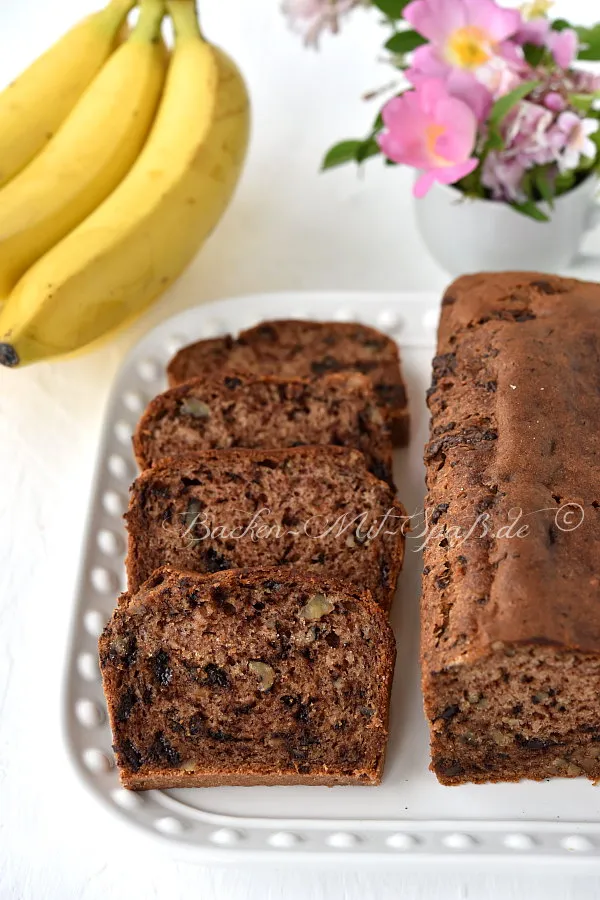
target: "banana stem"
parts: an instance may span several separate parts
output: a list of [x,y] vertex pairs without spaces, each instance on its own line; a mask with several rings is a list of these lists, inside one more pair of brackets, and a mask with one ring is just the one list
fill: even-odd
[[137,0],[111,0],[101,13],[102,19],[108,28],[117,31],[131,10],[136,4]]
[[130,40],[138,40],[145,43],[155,41],[160,37],[161,24],[165,13],[164,0],[142,0],[139,19],[132,33]]
[[197,13],[195,0],[167,0],[167,9],[172,20],[175,32],[176,40],[180,41],[183,39],[201,39],[202,35]]

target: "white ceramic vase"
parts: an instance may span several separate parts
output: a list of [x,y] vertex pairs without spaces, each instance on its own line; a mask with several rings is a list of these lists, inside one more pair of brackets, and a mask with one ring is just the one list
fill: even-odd
[[538,222],[520,214],[507,205],[499,202],[466,198],[455,188],[436,184],[426,197],[415,201],[417,220],[421,234],[431,254],[443,268],[453,275],[482,271],[528,270],[557,273],[568,267],[577,255],[586,232],[600,223],[600,206],[597,199],[598,179],[591,176],[575,189],[556,200],[554,210],[542,206],[551,218],[548,223]]

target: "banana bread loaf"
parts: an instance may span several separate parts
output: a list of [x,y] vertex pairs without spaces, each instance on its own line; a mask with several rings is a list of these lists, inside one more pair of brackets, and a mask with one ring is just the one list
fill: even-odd
[[368,594],[326,578],[317,579],[288,568],[258,569],[203,575],[161,569],[135,593],[124,595],[99,641],[100,664],[121,780],[126,788],[136,789],[265,784],[378,784],[381,778],[388,732],[387,720],[395,654],[394,638],[385,615]]
[[405,513],[390,487],[367,471],[362,453],[337,447],[320,446],[271,451],[231,449],[163,460],[141,474],[133,486],[127,518],[129,537],[127,565],[129,591],[134,591],[158,568],[165,565],[207,573],[234,568],[271,565],[293,565],[312,574],[340,577],[363,589],[370,589],[375,600],[386,610],[390,608],[403,558]]
[[247,375],[222,374],[212,379],[196,379],[166,391],[151,401],[134,434],[134,451],[141,468],[146,468],[160,459],[210,449],[237,447],[268,449],[319,444],[345,446],[363,451],[369,468],[378,478],[392,483],[392,453],[389,429],[374,396],[371,384],[364,375],[353,373],[349,375],[330,375],[316,382]]
[[408,444],[409,420],[406,390],[402,376],[398,348],[393,340],[375,329],[354,323],[284,320],[264,322],[239,334],[237,340],[228,335],[217,339],[200,341],[184,348],[171,360],[167,371],[170,385],[175,386],[193,378],[211,376],[223,369],[289,378],[318,378],[326,374],[357,371],[367,375],[372,382],[379,404],[388,414],[394,443],[400,445]]
[[584,775],[600,779],[600,484],[600,286],[531,272],[465,276],[450,287],[444,299],[429,405],[432,413],[431,439],[426,450],[430,534],[425,555],[422,610],[422,665],[425,706],[431,729],[432,768],[443,784]]

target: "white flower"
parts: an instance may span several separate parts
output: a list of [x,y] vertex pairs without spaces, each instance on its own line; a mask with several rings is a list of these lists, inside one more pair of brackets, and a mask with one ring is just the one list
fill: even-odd
[[558,160],[558,164],[560,172],[575,171],[579,166],[582,158],[594,160],[598,152],[598,148],[595,142],[591,140],[591,135],[596,133],[600,127],[600,123],[595,119],[581,119],[574,113],[568,111],[561,114],[557,123],[559,129],[566,138],[566,142]]
[[282,9],[294,29],[302,34],[306,45],[317,47],[320,35],[326,30],[337,33],[339,29],[340,18],[347,14],[352,8],[363,2],[363,0],[283,0]]

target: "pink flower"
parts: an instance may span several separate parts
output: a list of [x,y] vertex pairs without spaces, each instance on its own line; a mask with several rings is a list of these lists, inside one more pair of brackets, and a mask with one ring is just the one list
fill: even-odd
[[[491,92],[473,76],[473,74],[464,70],[454,69],[443,77],[447,91],[453,97],[460,100],[469,106],[476,116],[479,122],[483,123],[487,118],[493,104],[493,98]],[[418,87],[431,79],[414,69],[407,73],[414,87]]]
[[520,59],[513,62],[496,56],[489,64],[481,68],[477,74],[477,78],[489,92],[493,99],[501,97],[513,90],[523,82],[522,70],[524,62]]
[[552,30],[551,22],[545,17],[528,21],[524,20],[513,39],[520,45],[531,44],[547,47],[553,55],[557,65],[564,69],[569,69],[577,57],[579,46],[578,34],[573,29],[567,29],[560,32]]
[[404,17],[416,30],[432,43],[429,47],[420,48],[415,55],[415,67],[419,71],[429,75],[442,77],[453,67],[475,72],[489,63],[497,55],[501,55],[503,43],[513,36],[522,24],[520,11],[503,9],[491,0],[414,0],[404,9]]
[[493,103],[493,97],[490,91],[469,72],[462,70],[453,70],[447,77],[445,82],[448,93],[453,97],[460,100],[472,109],[479,122],[484,122],[490,113]]
[[545,46],[551,29],[551,24],[549,20],[545,18],[540,18],[527,21],[523,21],[514,38],[517,43],[522,45],[527,44],[532,44],[538,46]]
[[579,41],[577,33],[574,30],[568,29],[561,32],[551,31],[548,37],[547,44],[558,66],[564,69],[569,69],[577,57],[579,46]]
[[378,140],[383,153],[394,162],[424,170],[415,186],[414,192],[416,197],[423,197],[435,183],[453,184],[472,172],[480,162],[472,157],[477,135],[477,119],[469,106],[449,94],[443,82],[437,78],[422,82],[419,87],[389,101],[383,109],[383,120],[387,130],[380,135]]
[[557,139],[562,141],[564,148],[558,159],[559,168],[561,172],[572,171],[578,168],[582,158],[593,160],[597,157],[598,147],[591,139],[591,135],[596,133],[600,126],[599,122],[595,119],[582,119],[573,112],[565,111],[560,115],[556,124]]
[[339,20],[363,0],[283,0],[282,9],[294,29],[302,34],[306,45],[317,47],[320,35],[326,30],[336,33],[339,29]]

